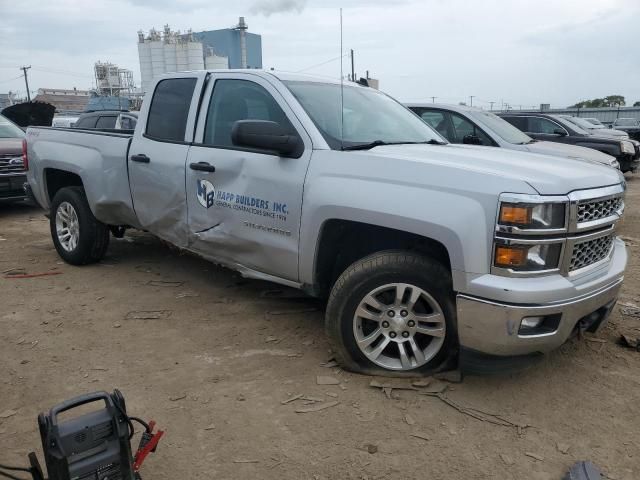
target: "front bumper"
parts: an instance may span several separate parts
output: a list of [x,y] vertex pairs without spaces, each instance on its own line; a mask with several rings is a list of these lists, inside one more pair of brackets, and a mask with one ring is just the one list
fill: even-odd
[[26,174],[15,175],[0,175],[0,201],[7,200],[21,200],[26,198],[23,186],[26,181]]
[[[493,356],[514,356],[533,355],[550,351],[565,343],[580,323],[591,331],[595,331],[603,326],[619,294],[627,259],[626,251],[623,242],[618,239],[610,262],[606,269],[600,271],[597,279],[590,279],[579,287],[580,295],[558,300],[553,280],[549,279],[548,303],[539,301],[546,296],[540,290],[533,292],[531,302],[511,303],[504,300],[509,294],[504,287],[504,279],[500,279],[501,291],[492,296],[479,297],[466,294],[457,294],[457,316],[459,340],[462,349]],[[524,317],[540,317],[551,318],[555,322],[553,330],[538,334],[524,335],[520,333],[520,324]],[[508,279],[514,281],[514,291],[521,279]],[[522,290],[513,297],[523,299]],[[493,297],[502,299],[498,301],[489,300]]]

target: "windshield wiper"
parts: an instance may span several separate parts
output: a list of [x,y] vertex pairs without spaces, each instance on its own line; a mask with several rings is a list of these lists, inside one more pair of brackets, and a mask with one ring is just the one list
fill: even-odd
[[412,141],[396,142],[387,142],[380,140],[376,140],[372,142],[368,143],[345,146],[341,147],[343,151],[354,150],[367,150],[378,146],[389,145],[421,144],[430,144],[443,145],[446,143],[435,139],[431,139],[427,141],[422,141],[416,142]]

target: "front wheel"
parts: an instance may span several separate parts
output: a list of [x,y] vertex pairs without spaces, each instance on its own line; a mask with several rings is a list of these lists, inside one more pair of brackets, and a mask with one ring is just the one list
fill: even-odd
[[433,372],[453,355],[457,340],[455,325],[455,307],[450,273],[444,266],[430,258],[412,253],[391,251],[378,253],[357,261],[342,274],[333,287],[327,309],[325,324],[340,363],[348,370],[365,373],[400,376],[405,375],[411,376]]
[[81,265],[98,262],[105,255],[109,241],[109,231],[108,226],[98,221],[93,214],[89,206],[84,190],[80,187],[67,187],[59,190],[54,197],[51,207],[50,224],[50,229],[55,248],[60,256],[65,262],[75,265]]

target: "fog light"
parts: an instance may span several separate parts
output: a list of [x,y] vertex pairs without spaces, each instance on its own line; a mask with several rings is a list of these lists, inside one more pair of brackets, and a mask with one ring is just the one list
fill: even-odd
[[526,317],[522,319],[520,328],[521,330],[526,329],[535,329],[539,327],[543,322],[544,321],[544,317],[540,316],[536,316],[532,317]]

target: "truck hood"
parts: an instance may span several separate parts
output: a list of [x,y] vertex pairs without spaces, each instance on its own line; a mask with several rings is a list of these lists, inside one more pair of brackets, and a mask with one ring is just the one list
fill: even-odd
[[[623,181],[622,174],[613,168],[591,162],[498,148],[455,144],[437,145],[421,145],[397,145],[381,146],[359,153],[383,157],[391,161],[407,161],[418,162],[428,165],[446,166],[458,170],[464,170],[526,183],[539,193],[545,195],[564,195],[576,190],[595,188],[617,184]],[[455,183],[455,177],[450,180]]]
[[580,160],[594,161],[609,166],[613,166],[617,162],[615,158],[609,155],[593,149],[572,145],[555,142],[539,141],[526,145],[528,152],[563,157]]
[[595,137],[606,138],[612,138],[615,140],[625,140],[629,138],[629,134],[620,130],[613,130],[609,128],[594,128],[590,130],[589,129],[589,133]]

